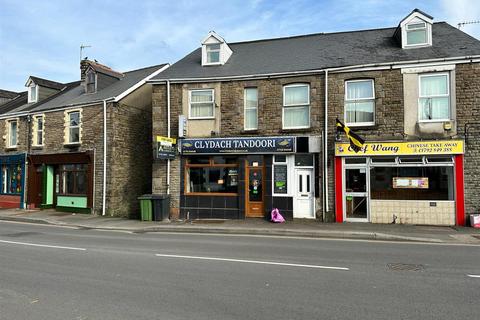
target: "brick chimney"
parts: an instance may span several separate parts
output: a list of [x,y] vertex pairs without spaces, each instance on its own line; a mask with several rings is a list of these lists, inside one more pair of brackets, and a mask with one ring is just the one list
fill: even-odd
[[81,77],[81,81],[83,82],[86,76],[86,71],[90,63],[90,61],[85,58],[86,59],[82,59],[80,63]]

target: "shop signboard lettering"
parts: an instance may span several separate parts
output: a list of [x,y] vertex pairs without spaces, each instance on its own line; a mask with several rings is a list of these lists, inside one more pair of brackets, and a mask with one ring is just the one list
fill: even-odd
[[157,149],[156,158],[159,159],[174,159],[176,154],[176,139],[167,137],[157,136],[156,139]]
[[225,154],[246,153],[291,153],[295,152],[295,137],[252,137],[250,138],[223,138],[201,139],[183,139],[181,145],[181,150],[182,154],[216,154],[221,153]]
[[441,141],[427,141],[405,142],[369,142],[365,143],[361,150],[358,153],[351,149],[350,144],[346,143],[337,143],[335,147],[335,156],[377,156],[386,155],[390,156],[401,155],[441,155],[464,154],[464,141],[460,140],[443,140]]

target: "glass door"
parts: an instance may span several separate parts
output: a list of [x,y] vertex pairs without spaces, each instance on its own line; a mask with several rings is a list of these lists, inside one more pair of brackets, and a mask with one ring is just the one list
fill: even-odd
[[369,212],[369,205],[368,201],[369,197],[368,192],[368,185],[367,168],[362,166],[362,167],[345,167],[344,202],[344,221],[368,221],[369,217],[368,210]]

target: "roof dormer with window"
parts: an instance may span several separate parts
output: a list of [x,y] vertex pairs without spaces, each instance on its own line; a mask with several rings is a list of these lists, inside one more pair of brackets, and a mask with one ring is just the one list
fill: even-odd
[[25,85],[28,90],[28,103],[35,103],[43,100],[57,93],[62,90],[65,86],[65,84],[60,83],[53,81],[32,76],[30,76],[27,81]]
[[213,31],[210,31],[206,38],[202,42],[202,66],[217,65],[221,65],[225,64],[233,53],[224,39],[217,34]]
[[401,40],[401,44],[403,49],[419,48],[423,47],[427,47],[432,45],[432,31],[433,17],[425,13],[418,9],[414,9],[410,14],[401,21],[394,35]]

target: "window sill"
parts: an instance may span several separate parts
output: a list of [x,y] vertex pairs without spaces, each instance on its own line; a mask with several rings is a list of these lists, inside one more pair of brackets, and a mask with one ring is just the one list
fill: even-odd
[[258,134],[259,132],[259,130],[257,129],[245,129],[240,132],[242,134],[247,134],[245,135],[252,134]]
[[344,124],[347,126],[352,129],[357,130],[373,130],[378,129],[378,125],[376,124],[361,125],[349,124]]
[[5,150],[8,151],[16,151],[18,147],[19,146],[11,146],[9,147],[5,147]]
[[44,145],[32,145],[31,148],[33,150],[40,150],[44,148]]
[[81,146],[81,142],[76,142],[78,143],[64,143],[64,147],[69,148],[77,148]]
[[282,128],[280,131],[280,133],[305,133],[312,132],[312,128],[308,127],[310,128],[292,128],[290,129],[286,128]]

